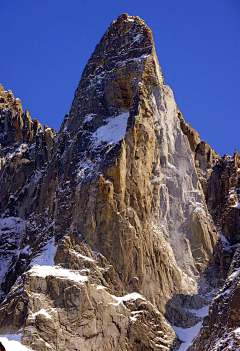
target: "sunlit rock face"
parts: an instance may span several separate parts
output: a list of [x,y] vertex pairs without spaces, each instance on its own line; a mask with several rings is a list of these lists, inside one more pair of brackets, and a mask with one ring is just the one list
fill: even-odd
[[[171,89],[165,85],[155,52],[151,31],[139,18],[123,15],[111,24],[89,60],[75,94],[72,107],[65,118],[58,140],[66,139],[68,147],[63,154],[64,171],[70,176],[74,175],[79,189],[77,217],[75,225],[92,247],[106,256],[124,277],[128,285],[133,278],[138,281],[139,289],[146,289],[146,293],[150,294],[150,286],[158,280],[153,262],[157,260],[165,262],[160,245],[171,246],[168,256],[177,270],[183,270],[191,280],[186,284],[196,292],[196,275],[204,271],[213,259],[213,249],[217,242],[217,234],[213,223],[208,215],[188,141],[181,129],[177,109]],[[178,271],[179,289],[184,289],[185,275]],[[143,270],[149,267],[148,277],[149,281],[143,281]],[[156,303],[155,287],[153,287],[152,299]],[[75,162],[69,165],[68,158],[73,158]],[[167,273],[169,282],[173,281],[171,274]],[[198,251],[192,251],[192,246],[198,247]],[[168,287],[167,291],[172,294],[172,288]],[[145,246],[151,248],[147,254]],[[159,299],[165,299],[165,293]]]
[[[218,285],[222,250],[219,236],[207,206],[207,193],[215,186],[220,194],[218,177],[209,187],[210,173],[203,179],[199,173],[204,172],[210,159],[212,168],[220,161],[214,150],[209,158],[198,135],[184,120],[176,105],[172,91],[165,84],[155,51],[151,30],[140,18],[123,14],[109,26],[88,62],[76,91],[70,111],[66,114],[59,133],[32,120],[28,112],[23,113],[19,100],[15,100],[11,92],[0,90],[2,179],[1,205],[0,262],[8,262],[0,267],[2,299],[6,298],[0,306],[0,334],[22,332],[21,342],[35,350],[176,350],[181,343],[172,326],[184,328],[192,327],[203,319],[191,311],[200,309],[211,301],[211,290]],[[208,208],[213,211],[215,205]]]

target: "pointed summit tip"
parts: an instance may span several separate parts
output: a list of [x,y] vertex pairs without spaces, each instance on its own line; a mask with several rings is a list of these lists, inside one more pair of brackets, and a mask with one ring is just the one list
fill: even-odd
[[143,24],[145,24],[144,20],[143,20],[138,16],[131,16],[126,13],[122,13],[124,14],[119,15],[117,19],[118,20],[113,20],[111,24],[113,23],[120,22],[118,23],[126,21],[129,22],[139,22]]
[[[71,108],[61,128],[65,130],[65,123],[67,123],[67,130],[71,133],[72,137],[80,127],[89,128],[93,132],[102,125],[107,118],[111,118],[127,111],[133,114],[137,113],[137,107],[139,99],[140,84],[144,73],[147,75],[151,74],[151,80],[157,84],[164,83],[160,67],[156,56],[152,33],[150,29],[140,17],[123,14],[114,20],[110,25],[95,48],[84,70],[73,100]],[[87,120],[90,127],[85,126]],[[91,115],[91,123],[88,121]]]
[[152,53],[154,49],[154,44],[152,36],[152,32],[142,19],[136,16],[130,16],[127,14],[122,14],[117,19],[112,22],[96,47],[82,75],[82,80],[90,76],[88,75],[98,74],[103,71],[109,71],[113,69],[119,68],[132,61],[141,59]]
[[153,42],[152,36],[152,32],[151,30],[139,16],[130,16],[126,13],[119,15],[117,19],[112,21],[108,29],[108,31],[111,27],[115,27],[119,29],[123,28],[132,29],[140,30],[140,28],[144,29],[148,34]]

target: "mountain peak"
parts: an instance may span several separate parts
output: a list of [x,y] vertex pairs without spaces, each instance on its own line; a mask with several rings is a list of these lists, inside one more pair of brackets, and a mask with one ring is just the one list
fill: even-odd
[[23,112],[21,102],[22,101],[18,98],[15,99],[15,98],[11,90],[5,91],[2,85],[0,83],[0,109],[5,109],[10,108],[16,113],[18,112],[22,114]]
[[103,124],[105,119],[130,110],[139,91],[139,85],[148,57],[155,52],[151,29],[138,17],[130,16],[126,14],[122,14],[114,21],[110,25],[100,41],[97,45],[84,70],[73,100],[72,106],[63,125],[68,124],[67,128],[71,135],[75,134],[87,116],[98,116],[97,120],[93,117],[92,122],[93,131]]
[[128,29],[132,29],[134,28],[139,30],[141,27],[145,30],[148,31],[151,36],[152,36],[152,32],[150,28],[146,25],[144,20],[137,16],[129,16],[129,15],[125,13],[118,16],[117,20],[113,20],[110,25],[108,29],[108,30],[112,27],[113,27],[117,26],[119,29],[123,27],[127,28]]
[[[234,345],[231,349],[238,350],[239,316],[240,249],[236,249],[240,241],[240,159],[236,150],[233,157],[225,155],[222,159],[205,141],[200,141],[198,133],[186,123],[177,107],[172,91],[164,82],[155,51],[151,31],[141,18],[122,14],[110,25],[88,61],[75,94],[71,109],[65,117],[61,130],[56,136],[53,130],[30,118],[28,111],[24,114],[14,110],[21,100],[15,100],[11,91],[5,92],[0,84],[0,216],[0,336],[12,332],[21,336],[21,342],[35,350],[97,350],[101,351],[176,350],[182,341],[196,333],[218,286],[225,280],[231,262],[229,274],[223,289],[213,301],[209,316],[203,321],[203,328],[191,350],[223,351],[222,345]],[[186,350],[188,340],[183,346]],[[234,334],[228,333],[235,328]]]

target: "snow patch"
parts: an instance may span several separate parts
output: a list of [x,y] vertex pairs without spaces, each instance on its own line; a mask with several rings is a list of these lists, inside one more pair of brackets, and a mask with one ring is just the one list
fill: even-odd
[[146,58],[150,55],[148,54],[144,54],[138,57],[127,59],[123,61],[118,62],[117,65],[120,67],[122,67],[126,65],[126,63],[129,63],[133,61],[138,61],[139,64],[141,60]]
[[[188,348],[192,343],[193,339],[197,336],[200,330],[202,325],[202,321],[201,321],[194,326],[186,329],[180,327],[172,326],[179,338],[183,342],[180,347],[177,351],[186,351]],[[205,306],[200,309],[196,310],[192,309],[188,309],[189,312],[193,313],[198,317],[204,317],[208,314],[209,308],[209,306]]]
[[218,233],[223,245],[228,246],[231,244],[229,242],[223,234]]
[[46,245],[43,249],[43,251],[36,256],[33,260],[31,265],[33,266],[36,265],[43,266],[47,265],[51,266],[54,265],[54,258],[56,251],[57,247],[54,242],[54,238],[55,237],[51,238],[50,242],[46,244]]
[[216,295],[217,296],[213,299],[216,300],[225,295],[227,295],[231,293],[231,289],[228,289],[222,292],[221,291],[223,290],[220,290],[220,293]]
[[239,339],[240,339],[240,327],[239,327],[233,331],[233,335]]
[[85,160],[84,162],[80,162],[79,167],[79,169],[77,175],[78,177],[80,182],[86,177],[91,177],[94,172],[94,164],[89,160]]
[[33,319],[34,318],[38,315],[43,315],[47,318],[50,319],[52,318],[50,314],[49,316],[49,314],[46,310],[42,309],[40,309],[40,310],[32,315]]
[[199,332],[201,328],[202,322],[200,322],[195,325],[195,326],[188,328],[184,329],[179,327],[173,326],[173,328],[181,341],[183,341],[183,342],[180,347],[177,351],[186,351],[187,349],[191,344],[193,340],[197,335]]
[[111,297],[112,297],[117,301],[115,305],[114,303],[112,304],[116,306],[119,305],[121,303],[125,302],[123,301],[135,300],[139,299],[139,298],[143,300],[145,300],[145,299],[141,294],[135,293],[130,293],[132,294],[128,294],[121,297],[118,297],[114,295],[111,295]]
[[89,279],[87,278],[89,277],[83,276],[75,272],[68,269],[64,269],[60,267],[56,266],[43,266],[35,265],[27,272],[32,276],[37,276],[45,278],[48,276],[54,276],[63,279],[67,279],[71,280],[75,282],[85,282]]
[[107,288],[101,285],[97,285],[96,288],[98,290],[103,290]]
[[206,306],[202,307],[203,308],[197,310],[193,309],[186,309],[186,311],[187,311],[194,314],[195,316],[200,317],[204,317],[208,314],[209,308],[209,306]]
[[94,114],[90,114],[86,116],[85,117],[83,122],[91,122],[95,115]]
[[236,278],[236,276],[238,276],[240,272],[240,268],[236,268],[238,269],[235,269],[233,273],[227,278],[226,282],[229,282]]
[[5,230],[10,230],[14,229],[15,230],[19,233],[19,232],[23,232],[25,228],[25,221],[18,217],[8,217],[4,218],[0,218],[0,230],[7,231]]
[[74,250],[71,250],[72,253],[78,257],[86,261],[93,262],[94,264],[95,260],[89,257],[83,255],[79,253]]
[[116,117],[107,119],[107,124],[104,126],[99,127],[92,135],[92,137],[94,141],[95,147],[104,142],[107,142],[115,144],[120,140],[123,139],[126,133],[127,122],[129,115],[128,111],[127,113],[123,113]]
[[5,335],[0,335],[0,342],[3,344],[7,351],[26,351],[33,350],[25,346],[20,343],[22,334],[7,334]]
[[26,143],[22,143],[16,150],[17,157],[18,156],[20,156],[28,150],[28,145]]
[[[228,207],[230,207],[240,209],[240,202],[238,202],[235,204]],[[230,197],[233,197],[233,195],[230,195]]]
[[139,41],[141,41],[139,40],[143,38],[142,34],[138,34],[133,38],[133,42]]

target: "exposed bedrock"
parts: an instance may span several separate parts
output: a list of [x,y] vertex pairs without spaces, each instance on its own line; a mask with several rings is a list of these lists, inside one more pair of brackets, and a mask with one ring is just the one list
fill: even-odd
[[[66,116],[58,137],[60,171],[76,183],[76,188],[73,201],[72,224],[94,250],[102,253],[116,269],[127,291],[139,291],[149,298],[163,313],[166,301],[175,293],[197,293],[197,278],[214,262],[214,252],[219,238],[204,201],[204,197],[187,138],[181,130],[177,107],[171,89],[165,85],[156,55],[151,31],[140,19],[122,15],[109,27],[89,60],[75,94],[72,107]],[[122,81],[123,77],[127,78],[127,83]]]
[[[1,116],[7,136],[2,144],[2,165],[1,174],[3,178],[1,198],[2,224],[1,239],[7,230],[14,238],[12,247],[8,241],[7,255],[12,267],[2,271],[2,297],[8,294],[0,306],[0,332],[23,330],[22,342],[36,350],[74,350],[83,348],[87,350],[174,350],[180,343],[171,325],[190,328],[202,319],[187,310],[198,309],[209,303],[211,290],[217,287],[223,251],[216,227],[220,207],[221,187],[229,188],[219,175],[221,159],[198,135],[183,119],[176,105],[172,91],[165,83],[157,58],[151,31],[141,19],[123,14],[113,21],[95,49],[84,70],[70,110],[65,117],[59,133],[55,134],[51,128],[42,129],[37,122],[32,121],[28,113],[23,114],[18,100],[10,100],[11,94],[2,90],[3,102]],[[231,190],[239,180],[230,176]],[[7,285],[6,277],[14,274],[14,279]],[[238,210],[237,199],[231,206]],[[6,130],[11,130],[11,139]],[[20,247],[16,253],[14,246]],[[20,176],[15,175],[22,170]]]

